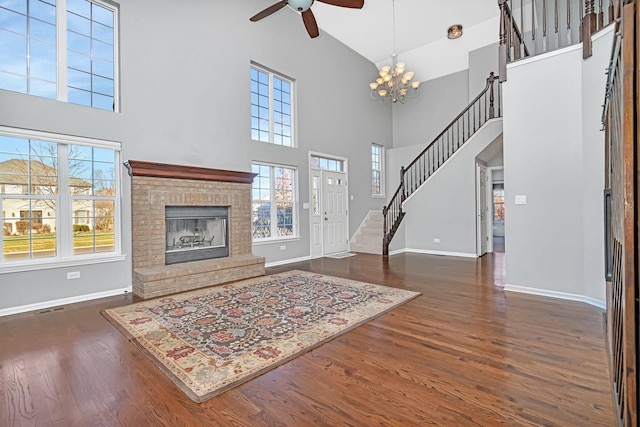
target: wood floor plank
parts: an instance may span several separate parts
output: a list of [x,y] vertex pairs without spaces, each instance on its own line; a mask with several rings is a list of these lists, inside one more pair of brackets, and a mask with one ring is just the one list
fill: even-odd
[[613,426],[614,419],[604,343],[602,311],[586,304],[504,292],[504,253],[474,259],[408,254],[387,257],[361,254],[345,259],[322,258],[268,269],[268,273],[299,269],[422,292],[421,296],[287,363],[202,404],[194,403],[99,314],[102,309],[134,303],[132,295],[104,299],[0,319],[0,425],[7,426],[378,426]]

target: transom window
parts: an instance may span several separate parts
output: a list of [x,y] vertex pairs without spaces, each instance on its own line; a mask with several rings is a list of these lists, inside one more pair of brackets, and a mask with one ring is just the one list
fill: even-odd
[[93,0],[11,0],[0,2],[0,88],[106,110],[115,110],[117,81],[116,60],[117,9],[113,5]]
[[312,168],[333,171],[340,172],[344,172],[344,161],[342,160],[328,158],[316,155],[311,155],[311,159],[310,163]]
[[293,109],[292,98],[293,82],[289,79],[256,66],[251,66],[251,136],[253,140],[271,143],[290,147],[294,146],[293,131]]
[[297,222],[296,217],[297,213],[296,190],[297,173],[296,169],[274,165],[260,164],[253,163],[252,171],[258,175],[253,179],[252,190],[252,234],[254,242],[269,239],[279,239],[297,237]]
[[49,134],[30,135],[27,131],[9,131],[4,127],[0,132],[0,203],[3,213],[3,236],[0,247],[2,255],[0,264],[32,262],[37,259],[68,259],[91,254],[118,252],[118,240],[119,182],[117,172],[119,161],[119,143],[92,140]]

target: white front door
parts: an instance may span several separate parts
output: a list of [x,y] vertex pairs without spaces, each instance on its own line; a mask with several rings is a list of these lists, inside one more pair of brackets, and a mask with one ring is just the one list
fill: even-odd
[[488,180],[487,167],[481,164],[477,164],[477,214],[477,237],[478,241],[477,246],[477,255],[481,256],[487,253],[488,236],[487,229],[487,216],[489,207],[487,193],[487,184]]
[[346,251],[348,247],[347,212],[347,182],[345,173],[328,171],[322,171],[321,176],[322,198],[323,246],[323,255]]

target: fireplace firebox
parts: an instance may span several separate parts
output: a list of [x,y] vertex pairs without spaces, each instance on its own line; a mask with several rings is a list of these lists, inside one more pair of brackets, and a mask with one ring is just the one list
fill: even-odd
[[229,256],[228,233],[228,206],[165,206],[166,247],[165,254],[165,265],[200,260],[225,257]]

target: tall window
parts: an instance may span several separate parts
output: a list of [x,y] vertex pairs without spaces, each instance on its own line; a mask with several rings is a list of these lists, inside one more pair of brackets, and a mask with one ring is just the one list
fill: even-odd
[[3,128],[0,132],[0,201],[3,213],[3,237],[1,245],[2,260],[0,267],[6,262],[23,262],[35,259],[48,258],[68,259],[87,254],[104,253],[115,253],[118,247],[117,242],[118,179],[116,166],[119,162],[119,144],[99,141],[84,139],[40,133],[30,135],[25,131],[13,131]]
[[372,196],[384,196],[383,155],[383,146],[376,144],[371,144],[371,150]]
[[254,178],[252,189],[252,233],[254,241],[288,238],[297,236],[297,229],[296,218],[297,206],[295,194],[296,178],[296,169],[272,165],[260,164],[252,164],[253,173],[259,174]]
[[251,70],[251,136],[253,140],[271,143],[290,147],[294,146],[293,129],[292,81],[284,77],[252,65]]
[[97,0],[12,0],[0,2],[0,88],[107,110],[114,110],[116,102],[116,42],[117,8]]

